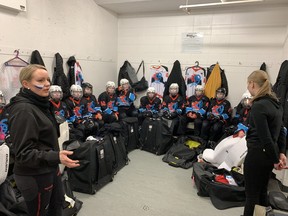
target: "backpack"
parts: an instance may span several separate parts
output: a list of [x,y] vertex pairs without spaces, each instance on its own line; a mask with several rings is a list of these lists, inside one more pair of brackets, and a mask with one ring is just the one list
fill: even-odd
[[[144,61],[141,61],[141,62],[137,70],[137,72],[135,72],[135,70],[130,63],[126,60],[121,68],[120,68],[118,76],[118,84],[120,87],[120,80],[125,78],[126,79],[128,80],[131,86],[136,92],[140,92],[145,90],[148,89],[149,85],[147,80],[145,78],[145,72]],[[137,75],[142,65],[143,67],[143,76],[139,81]]]

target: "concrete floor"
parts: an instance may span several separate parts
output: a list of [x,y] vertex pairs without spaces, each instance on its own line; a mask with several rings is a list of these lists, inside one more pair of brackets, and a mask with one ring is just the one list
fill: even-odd
[[209,216],[237,216],[243,214],[243,207],[233,208],[225,210],[217,210],[212,204],[209,198],[205,198],[197,196],[197,191],[191,179],[192,169],[185,170],[185,169],[172,167],[162,161],[162,156],[157,156],[150,153],[139,150],[135,150],[128,154],[131,160],[129,165],[120,170],[112,182],[107,185],[93,195],[78,193],[74,192],[74,195],[83,202],[83,206],[78,215],[79,216],[140,216],[198,216],[202,215]]

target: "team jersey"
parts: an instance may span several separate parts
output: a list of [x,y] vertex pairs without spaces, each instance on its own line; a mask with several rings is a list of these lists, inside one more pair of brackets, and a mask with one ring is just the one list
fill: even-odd
[[185,81],[187,88],[186,92],[186,96],[189,97],[195,94],[195,87],[198,85],[202,85],[204,88],[206,81],[206,72],[204,68],[197,66],[194,66],[186,68],[185,75]]
[[209,98],[204,95],[197,97],[196,95],[192,95],[194,96],[189,97],[187,101],[186,113],[192,112],[193,113],[198,113],[202,116],[205,115],[209,106]]
[[139,112],[150,111],[154,112],[152,113],[157,113],[161,107],[161,101],[156,95],[153,99],[149,99],[148,96],[143,96],[142,98],[141,96],[140,103]]
[[151,66],[150,68],[150,72],[151,76],[149,80],[150,84],[149,85],[150,87],[154,87],[156,91],[157,96],[161,98],[163,98],[163,93],[165,89],[165,83],[167,82],[168,76],[168,72],[166,68],[162,66]]
[[105,91],[101,93],[98,98],[98,101],[100,105],[102,112],[106,114],[111,114],[113,112],[117,112],[118,110],[118,108],[116,104],[117,98],[117,96],[115,92],[113,95],[110,95]]
[[212,98],[210,101],[210,105],[207,111],[207,115],[212,114],[217,117],[220,117],[224,119],[224,120],[228,120],[230,118],[231,110],[231,105],[229,101],[225,99],[221,100],[217,100],[216,98]]
[[53,107],[52,108],[55,116],[60,116],[68,120],[70,116],[69,117],[69,112],[67,108],[67,106],[65,102],[61,101],[56,102],[52,100],[50,100],[50,104],[51,103]]
[[0,142],[2,142],[6,139],[5,138],[8,133],[8,114],[5,108],[6,107],[1,107],[0,110]]
[[69,116],[73,117],[76,119],[73,122],[77,124],[82,122],[83,118],[83,117],[86,113],[84,112],[88,109],[86,109],[86,104],[81,103],[80,104],[81,100],[77,100],[72,97],[70,97],[66,99],[65,102],[67,106],[67,108],[69,112]]
[[10,99],[16,95],[21,87],[21,85],[19,81],[19,76],[20,72],[23,67],[3,66],[0,72],[0,86],[1,90],[5,96],[7,103],[11,100]]
[[88,114],[89,116],[90,114],[94,116],[95,115],[100,112],[101,112],[101,109],[99,104],[95,96],[93,95],[89,96],[86,97],[84,95],[81,99],[80,104],[84,106],[82,107],[86,107],[86,110],[85,108],[84,113]]
[[162,109],[168,111],[172,113],[174,112],[178,112],[179,112],[179,114],[181,109],[181,112],[184,107],[185,101],[183,97],[179,94],[175,95],[177,96],[166,95],[163,100],[162,107]]
[[117,98],[116,105],[119,107],[130,107],[132,105],[136,98],[136,95],[135,95],[133,90],[131,89],[127,91],[121,90],[117,90]]

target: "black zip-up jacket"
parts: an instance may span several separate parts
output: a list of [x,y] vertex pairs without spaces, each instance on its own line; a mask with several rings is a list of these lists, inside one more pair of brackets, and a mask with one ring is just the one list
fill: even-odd
[[51,121],[36,105],[32,104],[30,100],[24,97],[18,95],[13,98],[9,108],[8,124],[15,153],[14,173],[20,175],[36,175],[48,173],[56,171],[60,162],[59,155],[58,135],[55,126]]
[[285,142],[283,142],[283,138],[285,138],[285,132],[283,132],[282,121],[283,111],[281,106],[279,102],[268,96],[267,96],[256,99],[253,104],[249,113],[248,122],[248,127],[249,127],[246,138],[248,150],[253,148],[257,148],[262,149],[266,152],[267,156],[275,163],[279,163],[279,153],[285,153]]

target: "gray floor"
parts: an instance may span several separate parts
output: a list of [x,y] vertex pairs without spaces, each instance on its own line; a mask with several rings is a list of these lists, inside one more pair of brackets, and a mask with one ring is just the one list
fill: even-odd
[[217,210],[211,203],[210,198],[202,198],[197,195],[197,191],[191,180],[192,169],[185,170],[180,168],[175,168],[170,166],[166,163],[162,162],[162,156],[156,156],[150,153],[139,150],[134,150],[128,155],[131,160],[129,165],[125,167],[115,176],[114,181],[110,183],[100,190],[94,195],[89,195],[75,192],[74,195],[79,199],[85,203],[77,216],[115,216],[183,216],[198,216],[202,215],[209,216],[236,216],[241,215],[243,211],[243,207],[236,208],[232,208],[225,210]]

